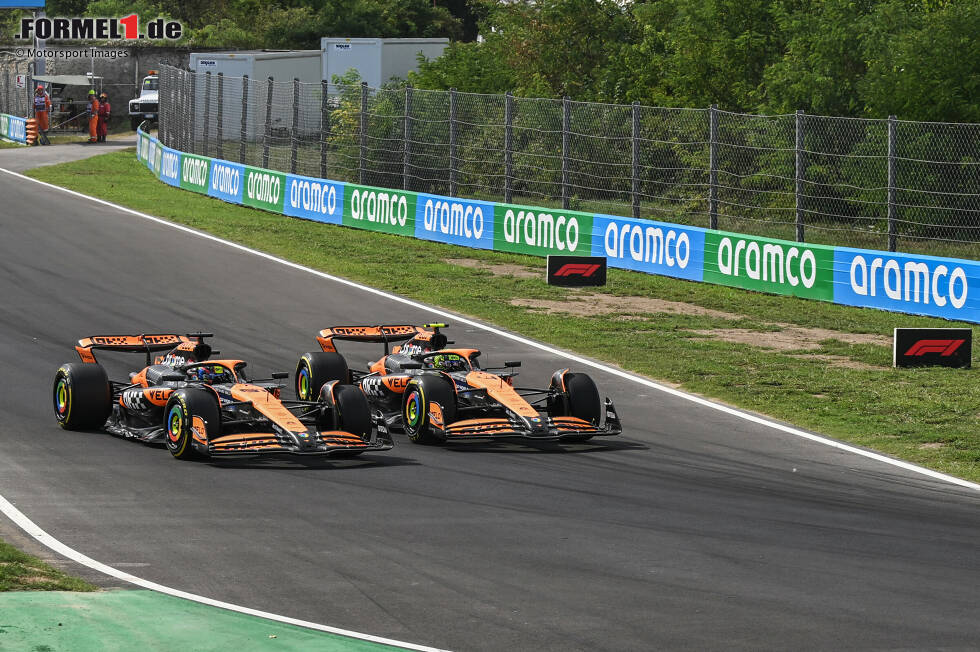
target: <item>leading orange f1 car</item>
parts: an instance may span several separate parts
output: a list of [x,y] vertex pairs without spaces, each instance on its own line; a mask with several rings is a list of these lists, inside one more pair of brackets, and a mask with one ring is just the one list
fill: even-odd
[[[460,440],[518,438],[538,440],[584,441],[598,435],[616,435],[623,432],[613,403],[608,398],[601,404],[597,387],[588,375],[563,369],[554,372],[548,389],[514,387],[514,382],[520,362],[508,362],[500,369],[481,369],[478,359],[482,352],[469,348],[445,348],[452,344],[441,331],[447,324],[428,324],[421,326],[405,325],[351,326],[327,328],[316,338],[322,351],[303,354],[298,363],[295,377],[297,397],[308,401],[326,384],[332,382],[351,382],[360,386],[374,407],[380,410],[388,425],[401,424],[410,439],[421,444]],[[384,343],[384,355],[365,371],[350,370],[344,357],[336,351],[335,341]]]
[[[110,433],[151,443],[164,443],[175,458],[284,454],[352,456],[367,451],[387,450],[393,446],[384,426],[376,434],[370,406],[360,389],[349,384],[327,383],[314,401],[282,401],[280,380],[289,376],[284,372],[272,374],[271,380],[249,380],[245,373],[246,362],[232,359],[211,360],[212,348],[203,340],[212,334],[196,333],[185,336],[174,334],[95,336],[80,340],[75,348],[83,362],[63,364],[57,371],[53,387],[54,411],[59,424],[66,429],[104,429]],[[146,367],[131,374],[128,382],[110,381],[103,366],[95,360],[96,349],[146,354]]]

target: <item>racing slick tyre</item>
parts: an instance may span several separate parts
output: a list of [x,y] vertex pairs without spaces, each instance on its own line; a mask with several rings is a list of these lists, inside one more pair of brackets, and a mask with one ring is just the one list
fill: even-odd
[[[598,390],[594,382],[588,375],[580,373],[565,373],[564,378],[565,389],[559,401],[549,402],[549,415],[554,416],[573,416],[598,426],[600,421],[601,413],[601,403]],[[575,435],[563,437],[562,441],[573,442],[582,442],[590,440],[594,435]],[[552,389],[561,390],[560,386],[552,379]]]
[[413,379],[409,382],[403,394],[402,415],[404,432],[412,442],[423,444],[441,443],[442,438],[433,432],[429,419],[430,406],[432,402],[438,403],[442,410],[443,424],[447,425],[455,421],[457,408],[455,387],[442,376],[424,375]]
[[340,354],[333,352],[313,352],[304,354],[298,362],[295,374],[295,387],[297,399],[305,401],[315,401],[323,385],[332,380],[337,380],[345,384],[350,383],[350,373],[345,359]]
[[[369,440],[373,426],[370,406],[364,393],[358,386],[337,384],[334,388],[334,399],[331,428],[351,433],[365,440]],[[333,458],[347,458],[359,456],[363,451],[344,451],[332,454]]]
[[60,426],[68,430],[98,428],[104,425],[112,410],[112,393],[111,386],[104,368],[100,364],[86,363],[68,363],[61,366],[56,373],[53,386],[53,404],[56,417]]
[[209,441],[221,434],[220,413],[216,397],[209,390],[189,388],[175,392],[169,400],[164,412],[164,426],[166,446],[174,457],[181,460],[194,459],[201,456],[194,448],[191,428],[194,417],[199,417],[205,422],[206,436]]

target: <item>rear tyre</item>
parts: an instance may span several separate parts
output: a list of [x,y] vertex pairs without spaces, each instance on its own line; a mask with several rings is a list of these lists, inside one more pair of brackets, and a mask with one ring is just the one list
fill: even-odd
[[[565,373],[564,378],[565,388],[561,400],[555,401],[549,405],[549,413],[553,416],[571,416],[579,418],[598,427],[601,416],[601,403],[598,390],[594,382],[588,375],[581,373]],[[594,435],[574,435],[564,437],[562,441],[575,442],[589,441]],[[560,389],[553,378],[552,388]]]
[[429,412],[432,402],[438,403],[442,410],[444,426],[456,420],[456,390],[449,381],[440,376],[425,375],[413,379],[409,382],[403,395],[402,411],[403,427],[406,434],[412,442],[422,444],[432,444],[441,443],[442,439],[433,430],[429,420]]
[[350,383],[350,373],[345,359],[340,354],[333,352],[313,352],[304,354],[299,360],[294,378],[297,398],[304,401],[315,401],[324,384],[333,380],[346,384]]
[[59,424],[63,429],[72,430],[98,428],[104,425],[112,410],[112,390],[106,373],[102,365],[89,363],[67,363],[57,370],[53,385],[53,407]]
[[173,394],[168,402],[164,412],[164,422],[165,440],[167,448],[176,459],[185,460],[195,459],[201,456],[194,447],[192,428],[194,417],[200,417],[205,422],[205,436],[208,441],[221,434],[220,413],[216,397],[207,389],[184,389]]
[[142,121],[140,118],[135,117],[131,117],[130,119],[131,125],[132,130],[135,131],[137,130]]

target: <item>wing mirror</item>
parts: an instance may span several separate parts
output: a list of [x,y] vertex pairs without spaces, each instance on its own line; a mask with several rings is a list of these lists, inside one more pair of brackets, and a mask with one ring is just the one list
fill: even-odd
[[521,367],[522,364],[521,361],[505,361],[504,364],[507,367]]
[[274,372],[271,374],[271,378],[275,380],[285,379],[289,377],[289,373],[287,372]]

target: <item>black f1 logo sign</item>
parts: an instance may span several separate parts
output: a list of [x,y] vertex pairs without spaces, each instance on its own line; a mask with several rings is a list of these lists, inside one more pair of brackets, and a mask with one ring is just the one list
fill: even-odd
[[553,285],[573,287],[596,286],[602,286],[606,284],[607,266],[605,257],[548,255],[547,260],[547,283]]
[[972,355],[972,329],[910,328],[896,328],[894,334],[893,365],[897,367],[927,366],[970,367]]

